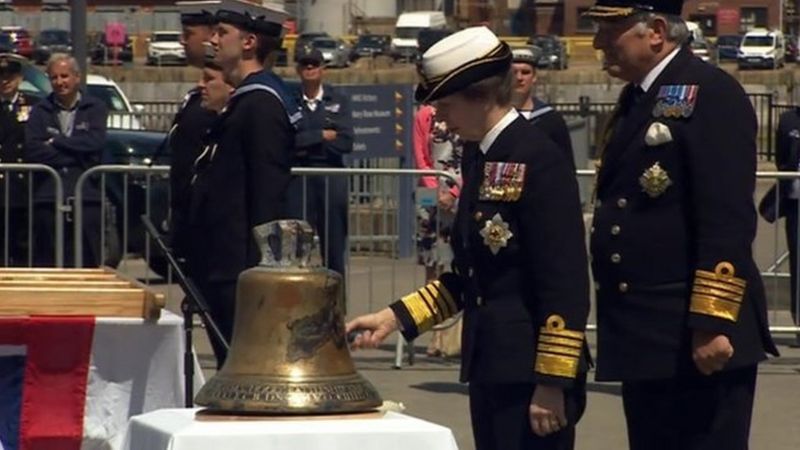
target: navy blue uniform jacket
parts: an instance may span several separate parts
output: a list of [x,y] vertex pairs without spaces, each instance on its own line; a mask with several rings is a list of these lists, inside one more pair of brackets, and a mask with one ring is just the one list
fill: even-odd
[[705,63],[683,47],[638,102],[628,101],[635,87],[628,85],[623,91],[613,130],[603,153],[598,179],[591,242],[592,264],[597,292],[598,341],[597,380],[629,380],[664,379],[697,373],[691,357],[691,338],[693,329],[725,334],[730,338],[735,351],[726,370],[753,364],[766,358],[765,351],[777,353],[768,331],[765,296],[759,270],[753,260],[751,248],[756,231],[756,213],[753,200],[756,164],[756,117],[752,106],[739,83],[722,70]]
[[[100,163],[106,136],[107,109],[101,101],[83,93],[77,105],[73,131],[70,137],[62,134],[58,119],[59,108],[55,103],[54,94],[50,94],[33,108],[26,126],[26,162],[44,164],[53,167],[60,173],[64,186],[65,197],[73,196],[77,180],[84,171]],[[36,188],[35,197],[37,201],[52,202],[56,193],[54,183],[50,176],[42,176]],[[87,183],[83,193],[83,199],[93,201],[99,201],[101,197],[99,189],[95,183]]]

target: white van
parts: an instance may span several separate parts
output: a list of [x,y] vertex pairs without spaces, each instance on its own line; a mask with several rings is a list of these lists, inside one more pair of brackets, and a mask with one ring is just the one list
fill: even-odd
[[402,59],[413,59],[416,55],[418,48],[418,43],[417,38],[420,31],[428,29],[447,29],[447,23],[444,13],[440,11],[420,11],[400,14],[397,19],[394,38],[392,40],[392,47],[395,57]]
[[784,66],[785,60],[785,39],[783,33],[778,30],[754,29],[745,34],[739,46],[737,57],[737,61],[739,69],[754,67],[762,67],[775,69]]

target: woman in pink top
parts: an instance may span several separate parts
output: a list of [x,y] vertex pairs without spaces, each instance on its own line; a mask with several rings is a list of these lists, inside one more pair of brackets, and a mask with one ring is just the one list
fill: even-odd
[[[425,267],[427,281],[436,280],[443,269],[448,269],[453,257],[449,242],[460,186],[448,178],[431,176],[420,177],[420,187],[436,190],[438,206],[417,206],[418,231],[417,238],[418,262]],[[415,116],[414,129],[414,148],[416,169],[446,171],[456,176],[460,182],[460,169],[463,144],[457,135],[448,131],[445,122],[436,120],[434,106],[422,105]],[[460,327],[444,327],[445,331],[435,331],[427,351],[428,355],[440,355],[451,356],[458,351],[458,347],[447,349],[446,341],[457,340],[460,333]],[[446,336],[447,332],[455,336]]]

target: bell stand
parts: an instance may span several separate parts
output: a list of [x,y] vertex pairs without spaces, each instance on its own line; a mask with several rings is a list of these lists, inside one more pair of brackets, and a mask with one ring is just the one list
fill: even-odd
[[185,300],[181,306],[184,322],[185,343],[184,352],[184,382],[185,390],[184,394],[185,404],[187,408],[193,407],[194,389],[193,383],[194,377],[194,358],[192,333],[193,329],[193,314],[196,312],[200,314],[211,331],[222,344],[226,352],[229,350],[229,344],[210,315],[207,304],[194,283],[184,272],[160,234],[147,215],[142,215],[141,220],[145,227],[147,233],[156,242],[157,246],[167,259],[175,274],[179,283],[185,294]]

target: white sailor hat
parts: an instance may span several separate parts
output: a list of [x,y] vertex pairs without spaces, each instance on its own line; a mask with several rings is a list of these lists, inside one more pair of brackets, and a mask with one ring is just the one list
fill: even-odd
[[219,0],[205,0],[203,1],[178,1],[176,4],[180,11],[180,19],[182,25],[213,25],[217,23],[216,16],[216,12],[219,6],[222,2]]
[[536,67],[537,62],[539,58],[540,52],[538,48],[517,48],[512,51],[514,63],[526,63],[534,67]]
[[283,24],[288,17],[288,13],[274,5],[266,6],[241,0],[221,0],[221,4],[216,11],[216,17],[218,22],[233,25],[243,30],[275,37],[282,37],[284,29]]
[[415,100],[422,102],[429,102],[455,93],[474,83],[509,70],[512,58],[511,48],[487,28],[480,26],[465,29],[444,38],[429,48],[423,55],[418,67],[420,81],[415,92]]

